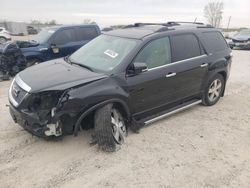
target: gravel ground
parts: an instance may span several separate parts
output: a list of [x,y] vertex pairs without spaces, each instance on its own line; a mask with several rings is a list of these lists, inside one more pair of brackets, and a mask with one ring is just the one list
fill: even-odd
[[250,51],[237,50],[233,52],[234,58],[231,74],[224,98],[216,105],[212,107],[206,107],[198,105],[190,109],[172,116],[142,129],[139,134],[130,133],[122,149],[114,153],[106,153],[99,151],[96,146],[89,145],[91,131],[81,132],[78,137],[68,136],[60,141],[47,141],[32,136],[20,127],[14,124],[8,112],[7,92],[10,82],[0,82],[0,187],[82,187],[86,188],[101,187],[157,187],[161,188],[184,187],[221,187],[250,188],[250,75]]

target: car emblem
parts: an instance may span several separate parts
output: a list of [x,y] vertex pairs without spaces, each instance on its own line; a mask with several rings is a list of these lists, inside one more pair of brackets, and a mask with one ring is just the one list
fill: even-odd
[[19,97],[18,96],[20,92],[20,90],[14,86],[13,85],[12,91],[13,89],[13,93],[15,97]]

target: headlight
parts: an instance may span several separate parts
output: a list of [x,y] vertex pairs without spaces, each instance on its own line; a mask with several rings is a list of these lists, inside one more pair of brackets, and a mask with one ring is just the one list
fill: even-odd
[[51,109],[56,106],[62,93],[61,91],[47,91],[49,92],[44,92],[35,94],[31,97],[33,97],[33,99],[29,106],[34,109],[39,110],[44,110]]

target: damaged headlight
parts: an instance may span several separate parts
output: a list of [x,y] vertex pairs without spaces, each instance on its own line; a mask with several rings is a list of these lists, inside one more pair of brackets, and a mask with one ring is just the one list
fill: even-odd
[[56,107],[61,96],[63,92],[61,91],[46,91],[48,92],[43,92],[35,94],[32,96],[32,100],[29,106],[31,110],[32,109],[36,111],[39,110],[50,110],[55,107]]

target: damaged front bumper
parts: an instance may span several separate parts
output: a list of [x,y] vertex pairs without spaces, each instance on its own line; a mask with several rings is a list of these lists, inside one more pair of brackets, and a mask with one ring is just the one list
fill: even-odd
[[19,124],[21,126],[26,130],[31,133],[39,137],[43,137],[43,138],[51,136],[61,136],[62,134],[62,130],[61,125],[59,121],[57,121],[54,123],[41,122],[41,121],[37,115],[33,113],[29,113],[24,111],[20,111],[10,104],[9,109],[11,115],[15,123]]

